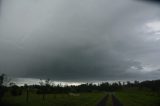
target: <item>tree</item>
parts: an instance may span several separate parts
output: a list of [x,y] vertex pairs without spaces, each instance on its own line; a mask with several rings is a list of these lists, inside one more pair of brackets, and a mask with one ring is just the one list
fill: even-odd
[[3,86],[5,74],[1,74],[0,77],[0,86]]
[[24,86],[26,90],[26,101],[28,104],[29,100],[29,88],[27,84],[24,84]]
[[41,87],[42,98],[45,102],[46,94],[49,90],[50,85],[51,83],[50,79],[48,79],[44,81],[42,80],[41,79],[39,83]]
[[0,103],[1,101],[2,96],[3,98],[4,93],[5,89],[4,91],[4,85],[3,87],[4,82],[5,74],[1,74],[0,77]]
[[14,96],[18,96],[22,95],[22,88],[21,88],[15,84],[12,86],[11,87],[11,95]]

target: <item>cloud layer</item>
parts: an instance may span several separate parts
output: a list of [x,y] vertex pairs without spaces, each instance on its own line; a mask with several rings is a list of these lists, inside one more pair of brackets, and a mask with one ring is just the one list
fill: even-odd
[[124,0],[120,1],[116,0],[88,0],[82,1],[70,0],[68,1],[64,0],[58,1],[60,0],[16,0],[12,1],[2,0],[1,4],[0,23],[0,71],[9,75],[17,77],[46,78],[48,77],[57,80],[72,80],[76,81],[91,80],[109,80],[132,79],[155,79],[160,77],[160,64],[159,66],[160,60],[159,56],[160,52],[160,36],[159,34],[160,30],[159,26],[160,20],[160,9],[159,5],[152,4],[143,2],[139,2],[135,0]]

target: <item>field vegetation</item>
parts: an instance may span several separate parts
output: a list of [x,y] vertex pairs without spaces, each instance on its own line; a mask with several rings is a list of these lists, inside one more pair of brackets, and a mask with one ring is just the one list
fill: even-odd
[[84,93],[76,94],[72,93],[68,94],[47,94],[45,100],[43,100],[42,96],[38,94],[34,93],[29,94],[29,100],[30,101],[26,102],[26,95],[24,92],[22,95],[18,96],[13,96],[8,93],[3,97],[2,101],[3,105],[8,106],[96,106],[97,102],[106,94],[102,93]]
[[131,91],[126,91],[116,92],[116,95],[118,99],[122,102],[124,106],[160,106],[160,93],[151,91],[139,90],[140,91],[136,90],[131,90],[133,91],[129,90]]
[[3,74],[1,75],[0,76],[0,106],[160,106],[160,80],[147,81],[143,81],[143,82],[136,81],[132,83],[128,81],[127,83],[116,82],[111,84],[107,82],[96,85],[97,84],[88,83],[77,86],[71,86],[51,85],[50,80],[48,79],[44,81],[40,81],[40,85],[30,85],[24,84],[24,86],[18,86],[14,83],[10,83],[9,86],[5,86],[4,81],[5,83],[5,75]]

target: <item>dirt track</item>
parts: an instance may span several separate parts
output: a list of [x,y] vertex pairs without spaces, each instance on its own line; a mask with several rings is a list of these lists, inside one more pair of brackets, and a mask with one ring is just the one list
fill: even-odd
[[112,97],[113,106],[123,106],[123,105],[113,94]]
[[101,101],[96,105],[99,106],[106,106],[107,98],[108,100],[108,95],[105,96],[105,97],[101,99]]

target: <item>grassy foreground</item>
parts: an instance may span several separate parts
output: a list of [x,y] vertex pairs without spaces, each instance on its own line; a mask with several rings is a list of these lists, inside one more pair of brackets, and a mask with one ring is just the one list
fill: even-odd
[[11,96],[10,94],[6,94],[2,100],[4,104],[4,106],[96,106],[97,102],[106,94],[102,93],[88,93],[74,94],[76,95],[72,94],[50,94],[46,95],[46,96],[45,100],[42,99],[42,95],[34,94],[35,93],[30,94],[29,98],[29,102],[27,104],[26,99],[26,94],[24,93],[20,96]]
[[[20,96],[11,96],[10,93],[6,93],[2,100],[2,102],[5,104],[0,106],[96,106],[96,104],[107,94],[105,93],[80,93],[75,94],[71,93],[67,94],[47,94],[45,100],[43,100],[43,98],[41,94],[37,94],[32,92],[32,93],[29,94],[29,101],[27,104],[26,99],[26,93],[24,93]],[[159,94],[155,92],[145,91],[136,91],[132,90],[134,91],[122,91],[111,93],[109,91],[108,95],[109,95],[107,102],[106,100],[107,106],[113,106],[113,101],[111,97],[111,95],[115,95],[119,101],[124,105],[122,106],[160,106],[160,96]]]
[[160,95],[158,93],[154,92],[150,92],[136,91],[128,92],[122,91],[124,92],[118,92],[117,91],[116,96],[124,106],[160,106]]

